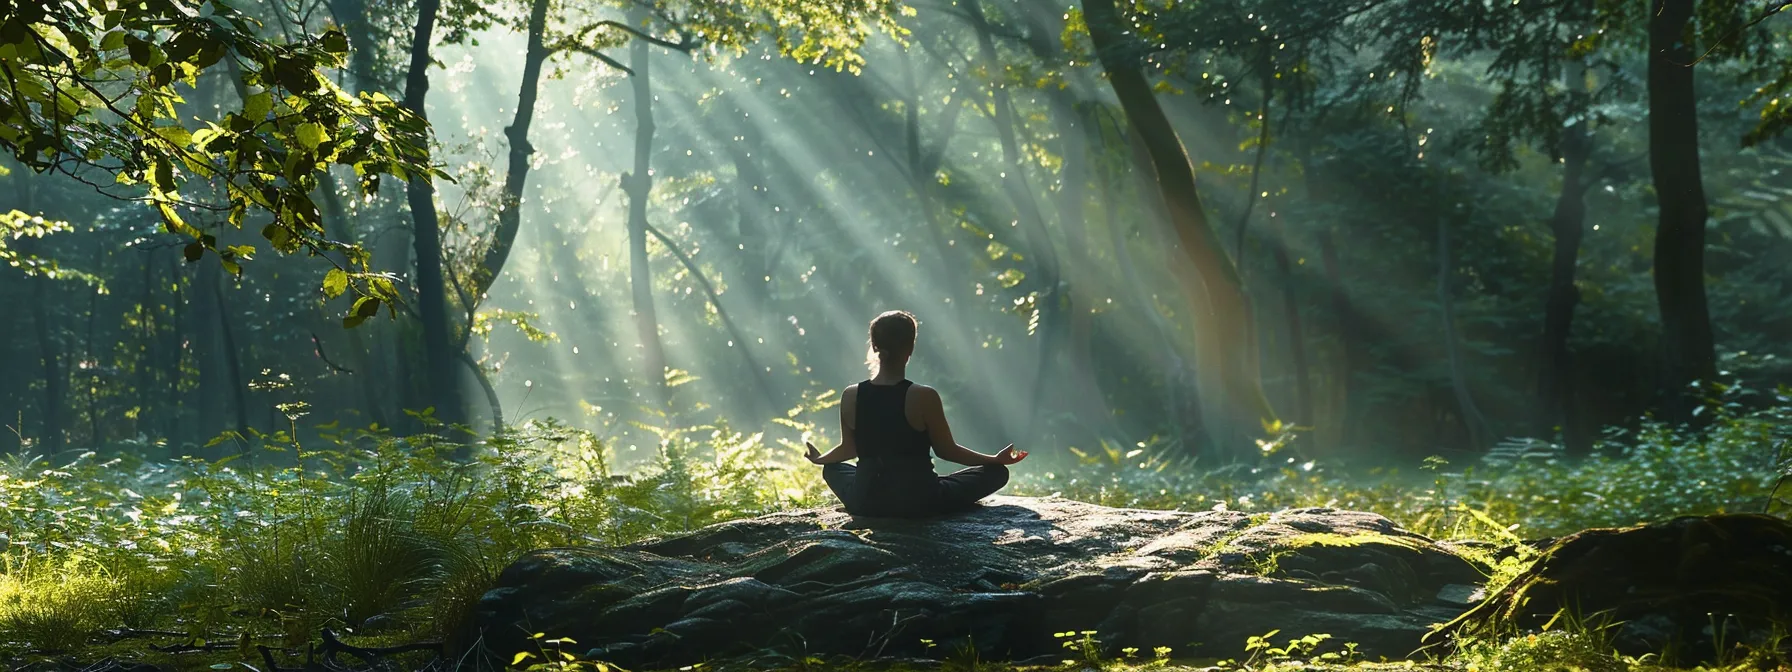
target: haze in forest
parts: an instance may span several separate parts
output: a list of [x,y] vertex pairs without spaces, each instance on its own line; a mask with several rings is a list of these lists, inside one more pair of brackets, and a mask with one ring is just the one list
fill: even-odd
[[[20,448],[155,444],[171,455],[228,453],[219,433],[370,425],[412,432],[428,424],[406,413],[458,396],[458,408],[435,411],[488,437],[497,427],[550,418],[596,432],[629,460],[650,459],[663,430],[713,425],[790,441],[835,434],[838,390],[864,377],[865,322],[885,309],[910,309],[922,322],[911,378],[941,387],[965,443],[991,450],[1012,441],[1049,455],[1137,447],[1227,461],[1294,437],[1300,455],[1376,459],[1481,451],[1521,436],[1587,449],[1607,426],[1632,426],[1649,410],[1686,417],[1670,382],[1715,378],[1764,389],[1787,380],[1792,234],[1785,141],[1757,131],[1760,101],[1737,106],[1767,81],[1737,59],[1711,59],[1680,94],[1698,115],[1693,143],[1710,212],[1698,281],[1709,298],[1710,372],[1683,356],[1684,319],[1664,332],[1657,239],[1660,180],[1650,155],[1648,63],[1635,41],[1582,45],[1587,27],[1623,18],[1435,8],[1404,24],[1385,6],[1335,21],[1317,7],[1208,3],[1134,16],[1150,39],[1140,63],[1173,134],[1140,124],[1093,50],[1083,7],[963,0],[916,4],[863,23],[865,43],[796,57],[772,40],[713,33],[618,7],[546,2],[444,8],[424,110],[433,130],[449,356],[431,356],[411,202],[399,178],[362,197],[341,168],[318,191],[329,237],[359,244],[399,289],[375,319],[355,320],[363,275],[332,291],[332,257],[260,252],[235,275],[210,256],[188,263],[151,208],[100,196],[76,179],[12,167],[15,208],[73,224],[32,251],[82,273],[53,281],[9,277],[2,297],[21,325],[5,341],[4,409]],[[354,51],[331,76],[346,90],[403,93],[415,70],[409,6],[333,2],[271,21],[297,34],[341,27]],[[1168,189],[1153,162],[1174,146],[1187,152],[1216,263],[1197,263],[1185,217],[1195,191]],[[182,111],[202,117],[242,108],[249,90],[210,70],[183,91]],[[233,229],[215,215],[196,219],[224,245],[257,244],[259,224]],[[1562,41],[1549,56],[1519,64],[1524,40]],[[644,165],[653,182],[644,199],[625,185]],[[578,31],[606,20],[637,28]],[[1776,17],[1749,30],[1784,31]]]

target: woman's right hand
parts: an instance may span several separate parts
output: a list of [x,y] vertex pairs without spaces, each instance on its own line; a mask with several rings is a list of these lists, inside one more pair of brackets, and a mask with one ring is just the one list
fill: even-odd
[[992,457],[994,464],[1005,466],[1016,464],[1025,458],[1029,454],[1025,451],[1016,450],[1013,444],[1009,445]]

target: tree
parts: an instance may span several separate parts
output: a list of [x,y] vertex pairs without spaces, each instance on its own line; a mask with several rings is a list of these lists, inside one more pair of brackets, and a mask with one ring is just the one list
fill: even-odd
[[[1533,430],[1542,437],[1560,430],[1569,453],[1582,454],[1590,450],[1592,437],[1577,411],[1574,386],[1574,356],[1569,343],[1579,298],[1577,275],[1587,216],[1585,194],[1598,179],[1597,166],[1589,166],[1595,150],[1597,125],[1607,121],[1596,105],[1617,95],[1622,77],[1606,77],[1603,84],[1594,81],[1595,42],[1585,37],[1597,23],[1593,0],[1502,7],[1494,17],[1473,16],[1455,28],[1470,46],[1486,43],[1498,49],[1486,70],[1498,83],[1498,92],[1475,128],[1480,138],[1474,145],[1483,166],[1501,175],[1519,169],[1512,145],[1533,142],[1561,164],[1561,187],[1547,221],[1552,238],[1549,281],[1544,300],[1543,327],[1536,353],[1536,388]],[[1607,67],[1617,69],[1616,61],[1606,60]]]
[[[210,2],[173,0],[101,10],[90,4],[24,3],[0,23],[0,72],[8,93],[0,111],[0,145],[36,172],[53,170],[81,178],[90,170],[112,175],[118,183],[142,187],[110,194],[153,204],[167,230],[193,239],[184,252],[191,261],[212,250],[233,273],[255,252],[252,246],[217,247],[217,237],[187,222],[182,212],[227,212],[230,225],[240,228],[251,210],[273,216],[261,232],[277,251],[318,253],[351,248],[323,236],[318,209],[311,199],[319,171],[332,164],[355,168],[364,193],[374,193],[381,175],[427,179],[439,174],[427,165],[427,125],[380,94],[347,95],[319,71],[342,66],[349,47],[344,33],[333,29],[287,44],[275,44],[256,35],[257,22],[246,13]],[[240,110],[195,130],[179,119],[177,83],[196,87],[199,75],[221,67],[249,94]],[[219,183],[225,191],[224,203],[196,202],[180,190],[193,178]],[[367,282],[362,289],[390,300],[384,284]]]
[[[430,404],[439,420],[451,424],[463,422],[465,410],[458,380],[453,371],[458,357],[451,345],[445,281],[442,265],[441,227],[434,200],[435,190],[431,182],[415,176],[407,184],[407,197],[413,224],[413,244],[417,267],[416,285],[417,307],[424,346],[423,357]],[[404,107],[420,119],[427,119],[425,102],[429,88],[430,48],[441,0],[418,0],[418,14],[411,43],[411,59],[406,81]]]
[[[660,325],[652,294],[652,280],[647,244],[650,229],[647,210],[653,187],[652,155],[654,146],[653,94],[649,46],[657,46],[688,54],[700,41],[738,52],[764,35],[776,40],[780,53],[800,61],[824,62],[832,68],[857,70],[864,60],[857,52],[875,25],[892,31],[888,0],[862,0],[826,5],[799,0],[757,0],[750,2],[697,3],[693,5],[637,0],[627,3],[627,23],[599,20],[574,34],[563,47],[595,58],[629,75],[636,125],[633,170],[623,175],[620,184],[628,200],[631,288],[637,332],[647,381],[656,402],[665,402],[667,364],[659,334]],[[631,45],[628,66],[604,54],[601,49],[617,44],[613,37],[619,31]],[[594,34],[613,38],[593,44],[587,38]]]
[[1760,123],[1740,139],[1745,146],[1776,136],[1786,128],[1789,117],[1781,96],[1792,83],[1792,61],[1773,46],[1779,38],[1764,24],[1790,5],[1781,1],[1763,5],[1715,0],[1650,0],[1643,16],[1628,3],[1599,5],[1600,37],[1641,44],[1647,55],[1649,164],[1658,207],[1654,251],[1654,283],[1661,322],[1661,363],[1659,398],[1670,419],[1697,420],[1694,410],[1703,398],[1689,389],[1696,383],[1711,383],[1718,373],[1706,282],[1706,235],[1710,214],[1701,163],[1694,68],[1704,63],[1730,61],[1747,63],[1746,76],[1778,75],[1743,104],[1763,104]]
[[1091,40],[1128,121],[1148,150],[1156,181],[1184,254],[1199,275],[1202,286],[1186,288],[1195,301],[1196,326],[1210,344],[1198,366],[1216,366],[1221,387],[1217,391],[1230,412],[1231,432],[1242,432],[1249,423],[1274,421],[1276,417],[1249,365],[1249,312],[1238,272],[1209,222],[1195,183],[1194,170],[1177,135],[1154,96],[1136,57],[1138,49],[1126,29],[1113,0],[1084,0],[1083,9]]
[[1671,418],[1691,419],[1694,402],[1688,400],[1687,387],[1696,382],[1715,382],[1716,359],[1705,286],[1706,223],[1709,215],[1701,172],[1694,74],[1697,54],[1685,35],[1692,25],[1696,0],[1652,0],[1648,29],[1649,161],[1658,202],[1654,278],[1662,328],[1662,393]]

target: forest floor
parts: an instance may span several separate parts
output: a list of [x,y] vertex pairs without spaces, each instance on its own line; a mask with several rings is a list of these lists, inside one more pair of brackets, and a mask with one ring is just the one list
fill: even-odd
[[[624,476],[611,472],[609,452],[591,435],[551,423],[531,423],[488,441],[483,456],[469,463],[443,459],[461,447],[367,431],[341,431],[324,446],[292,447],[290,437],[269,436],[247,460],[147,460],[128,450],[0,461],[0,664],[11,669],[106,672],[166,670],[301,668],[325,628],[378,634],[343,637],[361,648],[444,641],[449,650],[466,650],[455,635],[501,570],[524,551],[551,546],[620,544],[774,511],[823,505],[826,491],[814,469],[798,464],[800,449],[709,427],[672,437],[654,463]],[[1039,459],[1009,490],[1131,508],[1267,512],[1314,505],[1375,512],[1425,536],[1511,546],[1580,530],[1723,512],[1785,510],[1772,494],[1781,476],[1788,408],[1716,419],[1699,432],[1652,424],[1614,438],[1593,457],[1570,461],[1546,444],[1511,444],[1467,465],[1431,460],[1415,471],[1355,468],[1275,454],[1253,467],[1202,470],[1148,447],[1089,451],[1056,464]],[[1656,670],[1657,657],[1618,657],[1597,633],[1558,630],[1474,643],[1430,662],[1348,663],[1350,670]],[[1223,662],[1156,659],[1150,651],[1105,657],[1072,645],[1062,662],[1028,667],[949,655],[937,663],[895,665],[951,670],[1208,669]],[[1339,663],[1272,641],[1223,669],[1336,669]],[[1790,669],[1780,640],[1764,648],[1723,650],[1710,670]],[[890,664],[818,659],[755,663],[755,670],[890,669]],[[443,669],[427,652],[386,656],[382,670]],[[601,670],[594,662],[529,660],[539,669]],[[1507,558],[1496,570],[1495,582],[1523,570],[1526,558]],[[269,663],[256,646],[292,652]],[[361,662],[346,652],[336,657],[346,670]],[[719,661],[703,669],[739,668]]]

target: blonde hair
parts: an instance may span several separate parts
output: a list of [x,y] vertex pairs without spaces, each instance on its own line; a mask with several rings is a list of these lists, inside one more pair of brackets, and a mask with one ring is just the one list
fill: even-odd
[[882,363],[887,360],[906,358],[912,354],[918,331],[918,320],[908,311],[892,310],[880,314],[870,322],[866,363],[871,375],[875,377],[880,372]]

